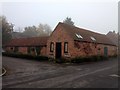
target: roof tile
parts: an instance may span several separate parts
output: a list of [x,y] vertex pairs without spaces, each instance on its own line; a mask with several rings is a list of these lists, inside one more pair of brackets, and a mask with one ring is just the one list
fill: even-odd
[[4,46],[42,46],[47,45],[47,41],[48,37],[33,37],[29,38],[23,38],[13,39],[8,43]]
[[[60,24],[68,34],[75,40],[81,41],[94,42],[98,43],[112,45],[116,45],[113,43],[112,42],[106,35],[97,33],[92,31],[80,28],[74,26],[59,22],[59,26]],[[82,39],[77,37],[76,34],[80,34],[83,38]],[[93,37],[97,40],[95,41],[94,41],[90,38]]]

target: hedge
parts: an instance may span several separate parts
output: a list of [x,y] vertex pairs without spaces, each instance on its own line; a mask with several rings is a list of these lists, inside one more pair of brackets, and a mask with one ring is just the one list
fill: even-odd
[[71,61],[72,63],[76,63],[89,62],[93,62],[100,61],[108,59],[108,57],[102,56],[90,56],[86,57],[80,57],[72,58]]
[[57,59],[53,60],[57,63],[64,63],[68,62],[72,63],[76,63],[89,62],[94,62],[98,61],[107,60],[108,58],[109,57],[101,56],[90,56],[86,57],[76,57],[71,59],[67,59],[63,57],[59,59]]
[[37,56],[33,55],[35,56],[29,54],[25,54],[17,53],[13,53],[3,52],[2,55],[5,56],[12,57],[25,59],[29,59],[42,60],[48,60],[48,57],[44,56]]
[[[108,58],[109,57],[101,56],[90,56],[88,57],[76,57],[71,59],[67,59],[63,57],[59,59],[52,59],[52,61],[54,61],[56,63],[64,63],[68,62],[72,63],[76,63],[89,62],[94,62],[98,61],[107,60]],[[2,55],[5,56],[13,57],[18,58],[29,59],[42,60],[48,60],[48,57],[44,56],[37,56],[33,55],[35,56],[29,54],[15,53],[13,53],[3,52]],[[116,57],[115,55],[114,57]]]

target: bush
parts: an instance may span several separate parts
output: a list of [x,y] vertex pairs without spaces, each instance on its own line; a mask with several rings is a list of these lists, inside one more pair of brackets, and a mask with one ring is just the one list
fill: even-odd
[[55,59],[55,63],[65,63],[66,59],[62,57],[63,58]]
[[85,60],[84,59],[83,57],[74,57],[76,58],[72,58],[71,61],[73,63],[81,63]]
[[115,55],[109,57],[113,58],[118,57],[118,55],[115,54]]
[[48,57],[44,56],[35,56],[28,54],[15,53],[11,53],[5,52],[1,54],[4,56],[6,56],[18,58],[29,59],[42,60],[48,60]]
[[56,63],[70,63],[71,61],[71,59],[70,58],[62,57],[58,59],[54,59]]
[[86,57],[76,57],[71,59],[72,64],[73,63],[77,63],[88,62],[93,62],[100,61],[108,59],[108,57],[102,56],[90,56]]
[[90,56],[86,57],[76,57],[71,59],[67,59],[63,57],[59,59],[54,59],[55,63],[65,63],[69,62],[73,63],[77,63],[90,62],[95,62],[104,60],[108,59],[108,57],[102,56]]

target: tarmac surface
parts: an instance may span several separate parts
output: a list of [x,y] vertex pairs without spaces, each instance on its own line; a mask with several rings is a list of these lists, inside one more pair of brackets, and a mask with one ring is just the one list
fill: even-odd
[[7,69],[7,73],[2,79],[2,88],[118,88],[118,78],[120,77],[118,74],[118,62],[117,58],[112,58],[108,60],[96,62],[79,64],[58,64],[46,61],[40,61],[21,59],[9,57],[5,57],[5,55],[2,59],[2,63],[5,68]]

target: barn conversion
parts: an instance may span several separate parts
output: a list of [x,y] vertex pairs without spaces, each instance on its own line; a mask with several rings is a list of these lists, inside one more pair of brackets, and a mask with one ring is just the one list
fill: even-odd
[[60,22],[56,27],[54,31],[52,33],[47,42],[47,55],[48,57],[57,58],[65,57],[66,58],[72,58],[81,56],[82,57],[95,55],[108,56],[112,56],[116,54],[117,54],[116,45],[110,41],[110,40],[106,35],[97,33],[87,30],[73,26],[66,24]]
[[38,55],[46,56],[46,51],[47,41],[48,37],[32,37],[30,38],[23,38],[13,39],[8,43],[3,47],[5,47],[5,51],[8,52],[12,52],[25,54]]
[[97,33],[92,31],[80,28],[63,23],[59,22],[58,24],[52,33],[49,37],[39,37],[25,38],[15,39],[11,40],[8,44],[5,45],[6,49],[6,51],[11,52],[19,52],[24,54],[41,55],[46,56],[52,58],[63,58],[61,57],[67,58],[82,57],[91,56],[95,56],[99,55],[104,56],[112,56],[117,54],[117,48],[115,44],[111,42],[109,38],[106,35]]

